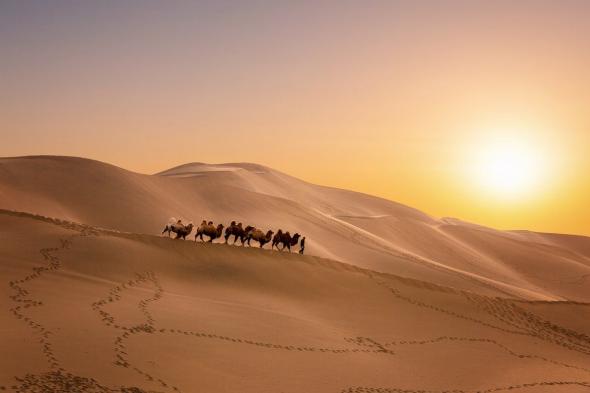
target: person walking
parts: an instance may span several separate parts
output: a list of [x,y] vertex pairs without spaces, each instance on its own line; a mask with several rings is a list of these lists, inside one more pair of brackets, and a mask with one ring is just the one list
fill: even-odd
[[300,247],[299,254],[303,255],[304,254],[305,246],[305,242],[306,238],[304,237],[303,237],[300,242]]

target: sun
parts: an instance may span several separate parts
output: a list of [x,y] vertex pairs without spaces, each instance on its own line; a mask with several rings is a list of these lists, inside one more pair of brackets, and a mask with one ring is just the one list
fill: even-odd
[[478,150],[475,171],[476,180],[483,187],[486,192],[491,192],[497,195],[509,197],[520,196],[533,191],[540,181],[543,174],[543,163],[542,156],[533,143],[525,141],[508,139],[484,143]]

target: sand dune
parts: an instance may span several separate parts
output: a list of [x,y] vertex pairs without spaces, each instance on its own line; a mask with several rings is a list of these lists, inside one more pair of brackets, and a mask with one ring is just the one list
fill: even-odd
[[100,162],[78,158],[42,156],[0,159],[0,208],[37,213],[102,227],[139,233],[158,234],[170,216],[194,220],[208,219],[225,223],[235,219],[263,228],[282,229],[306,234],[309,254],[333,259],[373,270],[436,283],[483,294],[527,299],[589,301],[590,285],[585,285],[590,273],[590,239],[585,237],[521,232],[499,231],[449,218],[437,219],[412,208],[390,201],[359,193],[314,185],[260,165],[237,163],[211,165],[199,163],[187,164],[153,175],[142,175]]
[[[362,194],[313,185],[257,164],[189,164],[154,175],[143,175],[95,161],[65,157],[29,157],[0,159],[0,267],[1,291],[0,391],[32,392],[276,392],[395,393],[590,392],[590,242],[586,237],[520,231],[499,231],[449,218],[437,219],[404,205]],[[262,227],[290,229],[307,235],[309,255],[170,239],[158,235],[170,216],[228,222],[235,219]]]
[[22,392],[345,392],[590,392],[590,306],[573,302],[532,302],[495,298],[370,270],[322,258],[215,244],[200,244],[147,235],[106,230],[28,214],[4,211],[0,213],[0,276],[7,285],[2,285],[2,354],[0,362],[0,389]]

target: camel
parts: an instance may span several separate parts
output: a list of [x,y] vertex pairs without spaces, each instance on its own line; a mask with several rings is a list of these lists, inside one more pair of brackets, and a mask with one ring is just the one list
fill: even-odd
[[253,228],[248,234],[247,239],[248,246],[250,246],[251,239],[259,242],[261,249],[267,243],[271,241],[273,233],[273,232],[274,231],[270,230],[265,234],[261,230]]
[[215,239],[221,237],[223,232],[223,224],[219,224],[216,228],[210,220],[208,224],[205,220],[204,220],[199,227],[195,235],[195,241],[197,241],[197,237],[199,237],[201,241],[204,241],[203,236],[204,235],[210,238],[208,242],[212,242]]
[[277,233],[273,236],[271,247],[273,250],[276,245],[278,250],[278,244],[283,234],[283,233],[282,229],[278,229]]
[[234,239],[233,244],[235,244],[239,238],[243,247],[250,230],[251,231],[255,228],[251,226],[248,226],[244,229],[241,222],[237,224],[233,220],[229,227],[226,228],[225,235],[225,243],[227,244],[230,237],[233,235]]
[[288,251],[291,252],[291,246],[294,246],[298,244],[299,239],[301,235],[297,233],[294,235],[292,237],[288,231],[283,233],[280,229],[277,233],[273,238],[272,244],[271,248],[278,247],[279,243],[283,245],[280,251],[283,251],[287,246]]
[[[241,226],[241,223],[237,225],[235,221],[232,221],[229,226],[225,229],[225,234],[224,239],[225,237],[225,242],[227,245],[229,237],[233,234],[234,231],[237,231],[237,228]],[[235,244],[235,240],[234,238],[234,242]]]
[[175,240],[181,238],[184,240],[192,231],[194,226],[192,222],[187,225],[182,224],[181,220],[179,220],[175,223],[171,223],[166,225],[162,233],[163,234],[167,232],[170,238],[172,232],[176,234]]

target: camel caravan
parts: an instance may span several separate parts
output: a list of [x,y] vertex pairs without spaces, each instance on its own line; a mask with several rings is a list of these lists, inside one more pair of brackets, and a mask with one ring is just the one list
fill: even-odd
[[[242,247],[246,245],[251,246],[251,241],[258,242],[260,248],[263,248],[267,243],[271,243],[271,249],[276,249],[282,251],[286,248],[291,253],[291,248],[299,244],[299,253],[303,255],[305,247],[305,238],[298,233],[291,235],[289,231],[283,232],[280,228],[275,234],[271,229],[265,232],[259,229],[249,225],[244,228],[242,223],[237,223],[234,221],[224,230],[224,224],[215,225],[212,221],[203,220],[199,227],[196,229],[195,238],[196,243],[198,238],[202,242],[207,242],[211,243],[216,239],[224,237],[224,244],[229,244],[229,240],[233,236],[233,244],[235,245],[239,241]],[[172,233],[176,234],[175,239],[184,239],[192,233],[194,227],[193,223],[183,224],[181,220],[177,220],[173,218],[164,228],[162,235],[167,233],[170,238]]]

